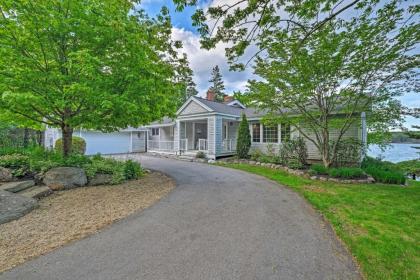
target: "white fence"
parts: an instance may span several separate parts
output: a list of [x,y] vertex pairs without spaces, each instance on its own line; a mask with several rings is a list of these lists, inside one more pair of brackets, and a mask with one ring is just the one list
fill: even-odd
[[148,141],[148,150],[165,151],[174,151],[174,141]]
[[208,150],[207,139],[198,139],[198,150],[200,151],[204,151]]
[[222,151],[227,152],[228,152],[236,150],[235,144],[233,139],[226,139],[222,141]]

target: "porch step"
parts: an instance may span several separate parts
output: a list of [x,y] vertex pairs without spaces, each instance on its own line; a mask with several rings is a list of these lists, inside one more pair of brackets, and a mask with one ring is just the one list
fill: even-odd
[[33,180],[25,180],[27,181],[23,181],[11,182],[3,184],[0,186],[0,190],[8,191],[14,193],[20,192],[24,190],[32,187],[35,185],[35,181]]
[[51,194],[52,192],[52,191],[49,187],[45,186],[34,186],[32,187],[27,189],[21,192],[18,193],[21,195],[29,198],[33,198],[38,199],[42,197],[45,197]]
[[194,161],[192,160],[196,157],[193,156],[181,155],[175,158],[177,158],[177,159],[185,161]]

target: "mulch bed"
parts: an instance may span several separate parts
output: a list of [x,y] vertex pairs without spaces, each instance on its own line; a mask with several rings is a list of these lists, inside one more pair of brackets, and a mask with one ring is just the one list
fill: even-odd
[[163,173],[153,172],[140,179],[118,185],[106,186],[85,187],[64,191],[60,191],[40,201],[40,207],[20,219],[0,225],[0,272],[7,270],[32,258],[44,254],[69,242],[83,238],[96,232],[106,226],[137,211],[142,210],[150,206],[167,194],[175,187],[175,182]]

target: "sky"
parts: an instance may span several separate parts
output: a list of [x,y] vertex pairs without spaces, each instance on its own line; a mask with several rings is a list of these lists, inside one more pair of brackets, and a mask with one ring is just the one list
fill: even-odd
[[[194,73],[194,80],[197,85],[197,89],[200,96],[204,97],[207,90],[210,86],[209,80],[211,76],[212,68],[217,64],[221,71],[226,89],[226,94],[232,94],[234,91],[246,89],[247,80],[255,77],[252,73],[252,68],[248,67],[245,71],[237,72],[229,71],[224,49],[226,45],[220,44],[214,49],[210,50],[205,50],[200,48],[200,37],[196,29],[192,25],[191,15],[195,12],[195,7],[188,7],[181,12],[176,12],[172,0],[142,0],[141,7],[151,16],[157,15],[163,5],[169,8],[173,27],[172,33],[173,39],[182,41],[183,45],[181,52],[185,52],[188,56],[190,66]],[[410,107],[420,107],[420,93],[411,92],[399,97],[403,105]],[[203,0],[198,3],[203,7],[210,5],[215,1],[219,3],[226,2],[231,2],[231,0]],[[415,124],[420,126],[420,120],[407,116],[405,126],[410,127]]]

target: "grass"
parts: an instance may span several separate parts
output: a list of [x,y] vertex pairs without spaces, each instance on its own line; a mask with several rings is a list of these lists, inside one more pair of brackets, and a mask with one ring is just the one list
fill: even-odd
[[339,237],[344,241],[359,264],[363,273],[367,279],[420,279],[420,182],[411,181],[408,187],[380,184],[367,184],[349,185],[308,179],[295,176],[280,170],[270,169],[265,167],[242,164],[224,164],[223,166],[238,169],[266,177],[289,187],[302,195],[329,220]]

